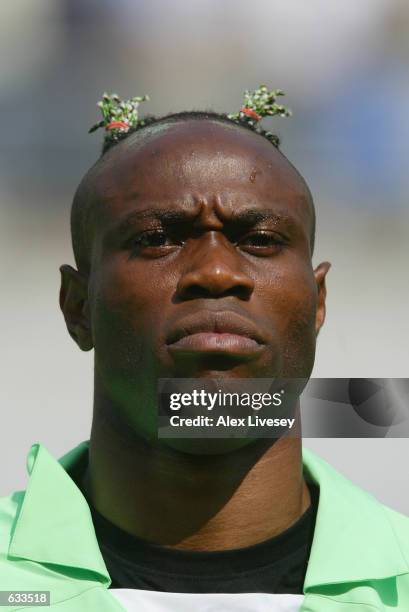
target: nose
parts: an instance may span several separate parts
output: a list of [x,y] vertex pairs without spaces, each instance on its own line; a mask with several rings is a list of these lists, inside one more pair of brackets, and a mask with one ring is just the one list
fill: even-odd
[[219,232],[208,232],[206,236],[199,239],[197,246],[192,253],[186,270],[179,279],[177,287],[177,292],[180,299],[192,299],[197,298],[234,296],[247,301],[254,290],[254,281],[245,272],[233,245]]

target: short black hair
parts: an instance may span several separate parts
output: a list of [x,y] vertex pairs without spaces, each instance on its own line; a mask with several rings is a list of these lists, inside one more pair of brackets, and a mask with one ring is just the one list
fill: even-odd
[[[128,131],[119,133],[116,140],[104,140],[100,157],[83,178],[74,196],[71,211],[71,237],[74,256],[78,270],[82,273],[88,275],[90,270],[90,264],[91,228],[93,220],[92,216],[94,208],[88,179],[93,170],[102,162],[106,153],[121,142],[136,132],[141,132],[145,129],[155,124],[170,123],[177,123],[192,120],[208,120],[236,126],[240,129],[246,129],[258,134],[270,142],[275,148],[279,149],[280,140],[278,136],[260,128],[255,129],[255,124],[250,121],[234,121],[225,114],[209,111],[183,111],[160,116],[147,115],[135,127],[131,127]],[[316,220],[312,196],[311,195],[312,210],[311,253],[314,249]],[[290,164],[301,178],[309,193],[309,188],[302,176],[290,161],[286,158]]]
[[147,115],[135,125],[130,127],[126,132],[118,132],[116,136],[117,140],[109,139],[105,139],[102,148],[102,155],[114,146],[132,134],[154,124],[168,122],[177,122],[198,119],[211,120],[229,124],[233,123],[251,130],[259,134],[267,139],[278,149],[281,141],[278,136],[270,132],[259,127],[254,119],[246,115],[242,115],[242,118],[237,120],[231,118],[226,114],[220,113],[210,110],[208,111],[182,111],[161,116]]

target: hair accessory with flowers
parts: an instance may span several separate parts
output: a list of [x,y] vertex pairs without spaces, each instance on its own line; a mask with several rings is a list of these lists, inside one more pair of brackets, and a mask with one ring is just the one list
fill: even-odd
[[[275,99],[286,94],[280,89],[269,91],[265,85],[261,85],[256,90],[252,91],[246,90],[244,94],[244,98],[243,105],[239,112],[227,114],[228,118],[234,121],[245,123],[257,131],[262,131],[259,127],[260,121],[265,117],[278,115],[284,117],[292,115],[291,111],[284,106],[277,103]],[[263,135],[269,139],[276,147],[280,143],[277,136],[269,132],[263,130]]]
[[140,103],[149,100],[149,95],[137,96],[127,100],[121,100],[117,94],[110,94],[104,93],[102,99],[96,104],[101,110],[103,119],[94,125],[89,130],[89,134],[100,128],[105,128],[106,132],[105,137],[105,141],[117,141],[125,134],[129,131],[141,126],[146,122],[138,117],[138,110]]
[[[104,93],[101,101],[96,104],[101,110],[103,119],[89,129],[89,133],[93,132],[99,128],[105,128],[105,134],[103,152],[132,132],[143,126],[160,120],[153,116],[146,116],[142,119],[139,119],[138,111],[140,103],[150,99],[148,95],[134,97],[128,100],[121,100],[117,94],[110,94]],[[276,135],[261,128],[260,123],[264,117],[277,115],[282,116],[291,116],[291,111],[284,106],[277,103],[275,99],[286,94],[280,89],[269,91],[265,85],[260,85],[258,89],[252,91],[246,90],[244,94],[244,100],[239,112],[219,116],[225,117],[234,122],[243,124],[270,140],[274,146],[279,147],[279,139]]]

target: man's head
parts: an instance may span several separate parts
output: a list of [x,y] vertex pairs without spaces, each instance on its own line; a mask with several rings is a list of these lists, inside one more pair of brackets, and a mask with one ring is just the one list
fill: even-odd
[[313,367],[316,337],[325,317],[325,277],[329,267],[325,262],[313,270],[311,261],[315,224],[312,198],[304,179],[274,145],[258,134],[234,123],[202,115],[165,119],[139,130],[109,150],[86,175],[76,192],[72,215],[73,247],[78,270],[63,265],[60,302],[70,334],[83,350],[95,349],[95,385],[132,429],[149,438],[155,431],[156,380],[160,377],[192,377],[215,376],[252,378],[277,376],[308,378]]

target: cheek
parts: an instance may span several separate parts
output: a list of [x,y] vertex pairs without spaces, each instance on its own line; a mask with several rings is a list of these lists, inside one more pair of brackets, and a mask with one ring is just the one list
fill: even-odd
[[315,318],[317,294],[312,268],[306,264],[298,264],[292,261],[292,264],[279,270],[270,276],[266,289],[265,295],[268,302],[268,307],[272,320],[273,334],[279,347],[283,362],[283,368],[292,376],[304,376],[306,371],[312,368],[315,352]]
[[315,331],[315,309],[314,300],[310,299],[306,296],[304,299],[294,303],[294,309],[288,318],[285,333],[285,341],[283,349],[283,359],[287,370],[291,372],[291,376],[298,377],[309,376],[313,366],[315,355],[316,336]]
[[90,297],[92,312],[92,324],[94,339],[95,355],[111,361],[115,360],[122,363],[133,362],[140,356],[147,353],[153,340],[152,333],[156,328],[158,320],[160,316],[164,290],[160,275],[154,274],[148,270],[149,266],[134,265],[124,257],[111,257],[99,269],[93,280]]

